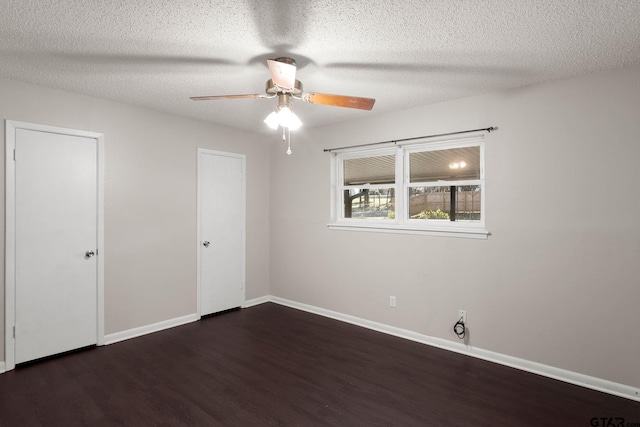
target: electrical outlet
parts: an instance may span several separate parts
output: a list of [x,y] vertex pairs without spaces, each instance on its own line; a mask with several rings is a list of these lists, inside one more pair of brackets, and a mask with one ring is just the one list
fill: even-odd
[[462,322],[466,324],[467,322],[467,312],[464,310],[458,310],[458,320],[462,320]]
[[396,297],[394,296],[390,296],[389,299],[389,306],[392,307],[396,307]]

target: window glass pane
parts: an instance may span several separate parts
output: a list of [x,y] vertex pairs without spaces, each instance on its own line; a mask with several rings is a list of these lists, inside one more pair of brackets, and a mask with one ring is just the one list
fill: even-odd
[[448,181],[480,178],[480,147],[476,146],[442,150],[418,152],[409,154],[410,182],[431,182],[441,180]]
[[395,154],[388,155],[351,159],[344,159],[344,185],[379,184],[390,184],[395,183]]
[[344,218],[364,218],[391,219],[395,219],[395,198],[393,189],[358,189],[353,188],[344,190]]
[[[479,185],[469,185],[467,186],[447,186],[425,187],[415,187],[409,188],[409,218],[414,219],[449,221],[462,221],[479,222],[481,219],[481,191]],[[454,196],[452,201],[452,192]]]

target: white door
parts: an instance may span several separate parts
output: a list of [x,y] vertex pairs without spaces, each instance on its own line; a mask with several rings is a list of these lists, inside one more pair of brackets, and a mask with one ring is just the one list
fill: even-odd
[[199,191],[198,204],[199,240],[199,280],[200,316],[214,313],[241,306],[244,301],[245,247],[245,157],[241,155],[198,149],[198,167],[199,171],[198,182]]
[[98,141],[94,138],[16,128],[15,142],[15,364],[98,343],[98,284],[97,280],[98,224]]

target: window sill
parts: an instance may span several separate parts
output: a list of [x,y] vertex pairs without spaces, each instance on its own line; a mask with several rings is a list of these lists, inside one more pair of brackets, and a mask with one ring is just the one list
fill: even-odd
[[490,234],[487,230],[471,228],[439,228],[433,227],[429,228],[413,226],[409,225],[385,224],[376,223],[376,224],[331,223],[327,225],[329,229],[347,231],[372,232],[421,235],[445,237],[449,237],[475,239],[487,239]]

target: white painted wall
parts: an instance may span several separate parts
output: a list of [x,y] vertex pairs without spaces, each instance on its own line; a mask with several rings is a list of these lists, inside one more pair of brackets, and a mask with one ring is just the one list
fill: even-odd
[[[290,158],[282,146],[273,146],[271,161],[271,293],[275,296],[444,339],[459,341],[452,331],[458,309],[468,310],[469,345],[484,349],[636,387],[640,386],[640,330],[637,326],[640,275],[640,65],[511,91],[418,108],[328,127],[295,132],[293,154]],[[480,240],[328,230],[326,226],[330,216],[330,155],[321,150],[325,148],[479,128],[498,125],[499,130],[486,137],[486,225],[492,235],[486,240]],[[389,295],[397,296],[397,308],[389,308]]]
[[[105,133],[105,333],[110,334],[196,313],[196,177],[197,147],[240,153],[247,155],[247,251],[246,298],[250,299],[269,294],[269,224],[268,220],[269,184],[268,145],[256,135],[198,121],[62,91],[0,79],[0,120],[9,119]],[[4,195],[4,150],[0,150],[0,189]],[[0,331],[4,331],[4,292],[0,292]],[[0,360],[4,359],[4,337],[0,342]],[[0,281],[4,280],[4,265],[0,262]],[[4,259],[4,245],[0,245],[0,259]],[[0,221],[4,223],[4,207],[0,211]],[[4,147],[4,130],[0,136],[0,142]]]

